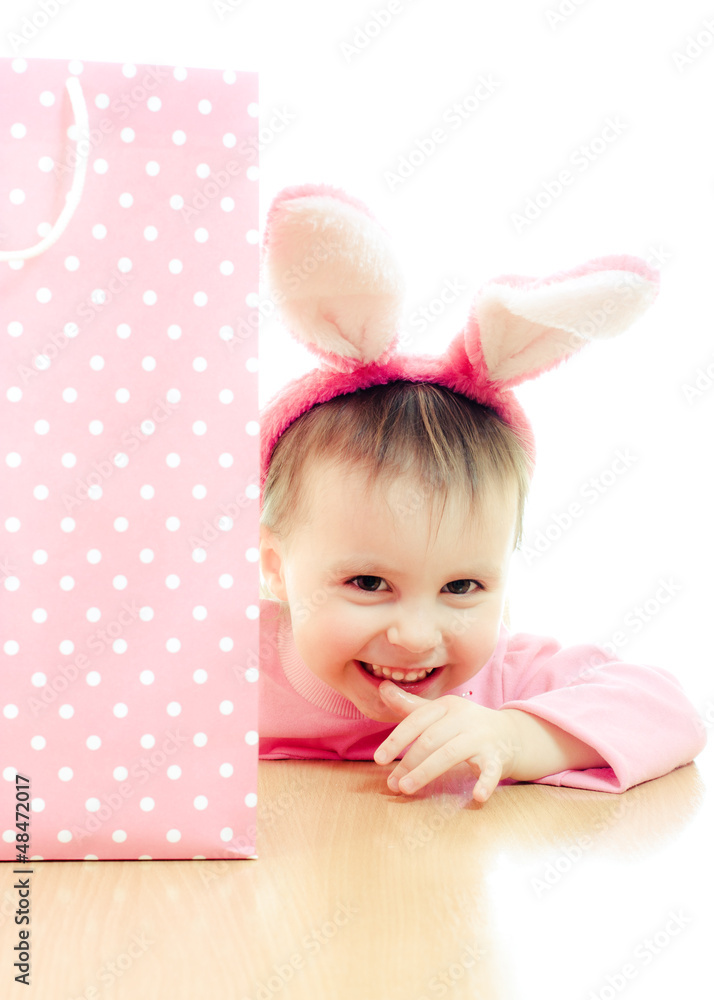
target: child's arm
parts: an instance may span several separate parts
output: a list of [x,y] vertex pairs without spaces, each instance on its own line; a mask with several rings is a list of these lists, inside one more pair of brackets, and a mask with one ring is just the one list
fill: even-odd
[[507,776],[517,781],[530,781],[566,770],[581,770],[598,767],[608,767],[607,763],[595,749],[557,726],[529,713],[514,709],[502,709],[500,714],[511,719],[514,727],[514,743],[520,749]]

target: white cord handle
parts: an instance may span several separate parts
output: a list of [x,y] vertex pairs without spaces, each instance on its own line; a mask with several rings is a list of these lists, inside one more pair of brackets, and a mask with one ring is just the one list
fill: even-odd
[[81,199],[88,163],[90,150],[88,113],[81,85],[77,77],[73,76],[66,80],[66,87],[71,100],[78,136],[76,146],[76,160],[72,185],[63,209],[49,234],[33,247],[24,250],[0,252],[0,262],[14,260],[24,260],[40,255],[57,241],[69,223]]

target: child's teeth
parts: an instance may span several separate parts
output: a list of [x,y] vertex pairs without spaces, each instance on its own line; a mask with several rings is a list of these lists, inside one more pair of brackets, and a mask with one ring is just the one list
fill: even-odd
[[410,671],[405,673],[403,670],[398,670],[373,664],[368,665],[369,669],[375,676],[387,678],[397,682],[405,681],[412,682],[424,679],[431,671],[424,669],[417,671]]

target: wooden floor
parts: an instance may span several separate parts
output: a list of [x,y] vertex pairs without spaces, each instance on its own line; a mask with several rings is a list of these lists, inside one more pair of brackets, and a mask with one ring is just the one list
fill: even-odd
[[17,899],[10,865],[0,866],[0,998],[44,1000],[121,1000],[218,998],[222,1000],[417,1000],[447,998],[582,1000],[711,999],[714,908],[712,754],[709,748],[696,763],[620,795],[527,784],[500,787],[485,806],[470,801],[473,778],[455,770],[413,799],[391,795],[386,788],[387,769],[368,762],[260,762],[258,860],[163,862],[38,862],[32,884],[31,989],[13,982],[13,948],[18,939],[12,911]]

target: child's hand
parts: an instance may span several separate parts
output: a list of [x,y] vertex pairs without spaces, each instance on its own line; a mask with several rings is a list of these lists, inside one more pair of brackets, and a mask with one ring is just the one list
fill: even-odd
[[395,712],[405,717],[376,751],[374,758],[377,763],[384,764],[391,761],[410,744],[414,743],[388,777],[388,787],[395,792],[412,793],[465,760],[479,779],[473,790],[473,798],[482,802],[487,800],[502,778],[511,777],[520,749],[510,715],[472,703],[459,696],[449,695],[430,700],[405,692],[389,680],[378,687],[382,700]]

